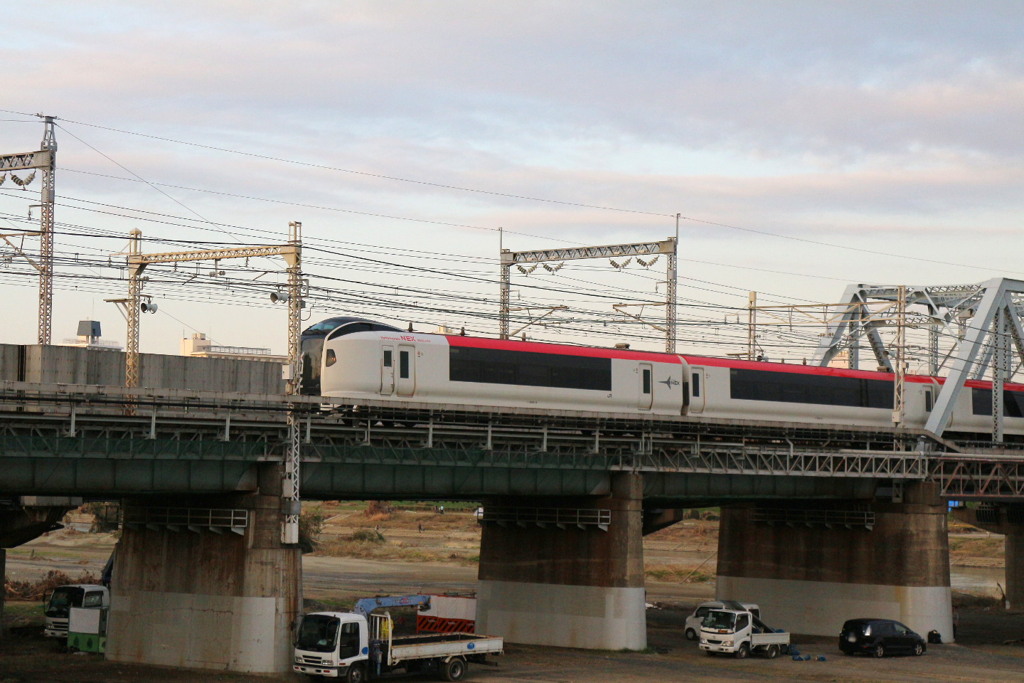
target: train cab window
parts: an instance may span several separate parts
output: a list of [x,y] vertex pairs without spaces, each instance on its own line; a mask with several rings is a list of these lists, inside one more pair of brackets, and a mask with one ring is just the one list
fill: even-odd
[[333,366],[337,362],[337,358],[336,353],[334,349],[327,349],[325,356],[325,365],[328,367]]
[[383,353],[383,367],[392,367],[392,350],[385,350]]
[[408,351],[399,351],[399,378],[406,379],[410,377],[410,360]]
[[652,378],[652,371],[646,368],[642,370],[642,394],[651,394]]
[[692,397],[700,397],[701,393],[700,381],[700,377],[699,373],[692,373]]
[[328,339],[333,339],[341,336],[358,332],[371,331],[369,330],[375,329],[373,323],[363,322],[356,322],[354,323],[349,323],[339,327],[328,334]]

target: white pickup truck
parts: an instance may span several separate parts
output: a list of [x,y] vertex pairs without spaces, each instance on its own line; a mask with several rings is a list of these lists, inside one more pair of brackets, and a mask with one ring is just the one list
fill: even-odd
[[300,623],[294,649],[293,671],[315,677],[343,678],[350,683],[356,683],[403,673],[438,673],[447,681],[457,681],[465,678],[469,662],[486,663],[486,654],[503,654],[503,638],[464,633],[420,634],[394,637],[394,624],[390,614],[326,612],[306,614]]
[[709,655],[720,653],[734,654],[738,658],[744,658],[752,654],[759,654],[771,659],[788,652],[790,643],[790,634],[770,628],[749,611],[720,609],[709,611],[701,626],[699,647]]

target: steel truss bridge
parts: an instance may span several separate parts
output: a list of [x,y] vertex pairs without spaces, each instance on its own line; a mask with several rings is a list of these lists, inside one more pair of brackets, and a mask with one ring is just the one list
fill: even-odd
[[948,499],[1024,503],[1024,445],[966,449],[948,441],[924,441],[922,432],[903,429],[868,429],[845,426],[606,415],[477,407],[446,410],[424,404],[336,401],[325,407],[319,398],[0,382],[0,496],[56,495],[111,498],[174,494],[217,494],[255,490],[258,463],[283,463],[287,450],[289,409],[301,416],[302,496],[309,499],[380,498],[448,498],[493,499],[503,496],[583,497],[608,494],[614,472],[643,473],[645,505],[693,507],[732,500],[811,499],[869,499],[882,489],[898,493],[904,482],[934,480]]

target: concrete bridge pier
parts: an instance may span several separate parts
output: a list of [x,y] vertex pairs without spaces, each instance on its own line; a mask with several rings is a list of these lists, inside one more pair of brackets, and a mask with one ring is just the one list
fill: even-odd
[[1004,573],[1006,589],[1006,609],[1021,609],[1024,605],[1024,528],[1017,524],[1010,525],[1008,524],[1003,526],[1005,535],[1004,539],[1005,565]]
[[[4,620],[5,598],[5,591],[0,591],[0,638],[6,637],[6,629]],[[0,548],[0,576],[6,577],[6,548]]]
[[595,649],[644,649],[647,643],[642,545],[642,477],[626,473],[613,476],[611,495],[596,499],[558,500],[557,506],[532,499],[489,500],[485,508],[479,570],[477,632],[504,636],[509,642]]
[[280,544],[281,503],[279,465],[260,465],[259,492],[204,498],[127,501],[122,536],[116,547],[106,657],[111,660],[173,667],[258,673],[276,673],[290,670],[292,633],[301,603],[301,551]]
[[938,631],[944,642],[953,642],[946,508],[933,483],[904,484],[903,502],[848,503],[845,507],[816,502],[793,502],[777,507],[740,506],[723,509],[720,531],[717,597],[759,603],[767,623],[795,633],[837,636],[845,619],[868,617],[897,619],[924,636],[932,630]]

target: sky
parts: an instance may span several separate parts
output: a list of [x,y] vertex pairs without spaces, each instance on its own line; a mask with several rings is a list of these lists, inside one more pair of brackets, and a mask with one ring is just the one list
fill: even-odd
[[[334,315],[356,314],[428,332],[440,325],[488,336],[497,334],[499,251],[641,243],[678,236],[679,350],[721,355],[745,351],[748,292],[757,291],[759,304],[835,303],[849,283],[941,285],[1024,277],[1024,134],[1024,15],[1018,2],[722,1],[631,2],[311,1],[283,3],[100,1],[14,3],[5,7],[0,82],[0,155],[38,150],[44,127],[36,113],[56,117],[57,161],[53,340],[74,337],[79,319],[101,320],[104,338],[124,343],[125,321],[110,299],[127,296],[123,254],[130,229],[142,230],[144,253],[284,243],[290,221],[302,222],[303,270],[308,280],[304,325]],[[614,311],[615,302],[655,323],[664,317],[666,262],[617,268],[603,260],[569,261],[559,271],[512,272],[513,328],[533,339],[663,349],[663,333]],[[142,321],[141,349],[176,354],[181,338],[201,331],[218,344],[286,350],[286,309],[267,298],[284,282],[283,260],[266,258],[148,269],[144,293],[160,306]],[[0,285],[7,322],[0,343],[35,343],[39,285],[30,265],[0,242]],[[0,234],[33,229],[40,182],[21,190],[11,180],[0,186]],[[766,330],[760,342],[772,358],[807,358],[821,329]],[[39,247],[36,238],[8,237],[30,255]]]

